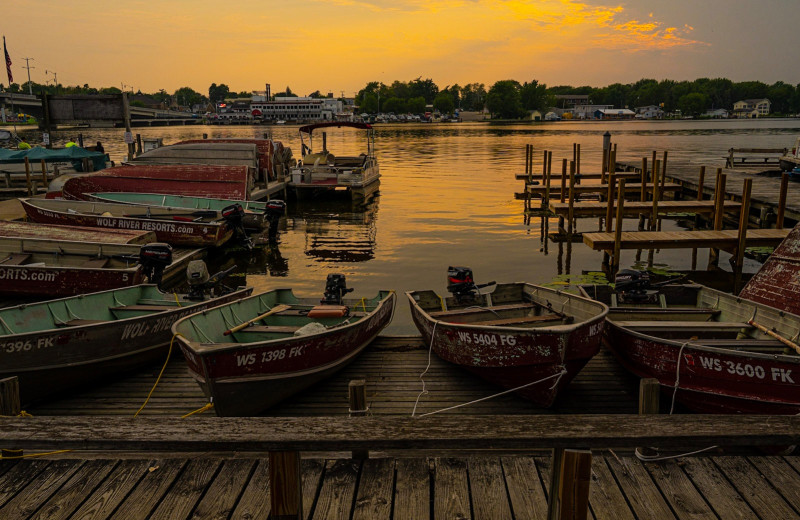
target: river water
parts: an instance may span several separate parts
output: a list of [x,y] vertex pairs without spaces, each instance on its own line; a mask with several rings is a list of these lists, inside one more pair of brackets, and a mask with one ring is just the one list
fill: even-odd
[[[560,172],[561,158],[571,158],[573,142],[582,146],[581,171],[598,173],[602,155],[602,136],[607,130],[618,147],[618,161],[637,161],[655,151],[669,151],[668,168],[704,164],[709,168],[721,167],[730,147],[770,148],[791,147],[800,132],[800,120],[723,120],[701,121],[559,122],[535,124],[492,125],[484,123],[376,125],[376,149],[382,175],[379,194],[366,206],[355,207],[346,200],[291,203],[282,227],[279,246],[235,255],[234,259],[246,273],[246,282],[261,291],[290,286],[298,296],[321,296],[328,273],[344,273],[355,297],[373,296],[378,289],[394,289],[399,297],[394,321],[385,334],[415,334],[404,291],[432,288],[444,295],[448,265],[466,265],[473,269],[478,284],[492,280],[558,284],[577,280],[583,271],[600,271],[603,253],[592,251],[580,243],[569,246],[542,240],[542,219],[524,217],[524,202],[514,200],[514,192],[522,190],[522,183],[513,176],[524,171],[525,144],[535,146],[535,171],[541,171],[541,150],[553,151],[553,170]],[[163,137],[166,144],[207,134],[211,137],[261,137],[266,130],[299,155],[300,144],[297,126],[177,126],[134,129],[144,138]],[[328,131],[328,150],[337,155],[359,154],[366,147],[363,132],[346,129]],[[122,129],[83,129],[86,146],[100,140],[114,161],[121,161],[125,152]],[[690,270],[692,260],[689,251],[667,250],[655,254],[655,263],[676,270]],[[78,134],[74,132],[56,132],[51,137],[57,147]],[[579,220],[579,231],[597,231],[597,219]],[[635,251],[623,253],[622,268],[635,263]],[[697,266],[706,266],[707,251],[700,250]],[[31,144],[41,141],[41,134],[25,134]],[[624,229],[635,229],[637,223],[631,218]],[[665,220],[664,229],[675,229],[676,224]],[[547,223],[551,231],[556,229],[557,218]],[[727,267],[727,257],[721,257],[720,267]],[[757,269],[752,262],[746,269]]]

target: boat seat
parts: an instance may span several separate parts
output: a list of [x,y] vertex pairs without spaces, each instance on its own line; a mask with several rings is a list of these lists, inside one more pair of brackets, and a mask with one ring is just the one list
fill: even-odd
[[667,316],[671,314],[682,314],[689,315],[694,314],[715,316],[720,314],[722,310],[709,308],[701,308],[689,307],[685,308],[675,307],[669,307],[665,308],[655,306],[651,307],[611,307],[610,312],[621,313],[640,314],[655,313]]
[[501,311],[516,310],[529,310],[534,308],[537,306],[531,303],[514,303],[516,304],[499,305],[479,307],[473,307],[461,309],[456,309],[444,311],[438,311],[430,312],[429,315],[434,318],[442,317],[463,316],[474,314],[488,313]]
[[744,322],[713,322],[685,321],[664,321],[656,320],[654,321],[613,321],[613,324],[620,327],[633,329],[639,331],[689,331],[693,330],[708,331],[719,331],[747,329],[751,329],[754,327]]
[[57,326],[62,327],[73,327],[89,325],[101,323],[105,323],[107,320],[101,320],[79,319],[74,319],[63,323],[58,323]]
[[544,315],[502,319],[478,321],[476,322],[462,322],[465,324],[470,325],[503,326],[520,325],[545,322],[561,321],[562,317],[556,314],[546,314]]
[[135,304],[133,305],[128,305],[110,308],[110,310],[115,311],[155,311],[159,312],[178,309],[179,307],[175,305],[157,305]]
[[94,258],[89,260],[88,260],[81,264],[80,267],[91,268],[103,268],[108,264],[109,260],[108,258]]
[[237,333],[277,333],[292,334],[296,331],[302,327],[296,326],[272,326],[258,325],[254,325],[237,331]]
[[3,266],[14,265],[21,265],[30,260],[32,255],[27,253],[12,253],[6,258],[0,262]]

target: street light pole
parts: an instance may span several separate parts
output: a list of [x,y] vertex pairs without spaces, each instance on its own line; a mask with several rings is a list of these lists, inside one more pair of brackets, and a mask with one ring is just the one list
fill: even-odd
[[26,62],[26,67],[27,71],[28,81],[29,94],[32,95],[32,88],[30,74],[30,69],[36,67],[32,67],[29,65],[29,61],[36,61],[32,58],[29,58],[25,57],[27,58],[23,58]]

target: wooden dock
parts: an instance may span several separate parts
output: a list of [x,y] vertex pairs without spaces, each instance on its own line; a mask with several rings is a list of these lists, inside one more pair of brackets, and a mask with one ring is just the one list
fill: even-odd
[[[598,195],[602,196],[606,194],[608,190],[608,184],[582,184],[573,186],[575,194],[579,196],[588,195]],[[532,196],[543,197],[546,191],[546,186],[536,185],[526,187],[526,192],[521,192],[515,193],[515,199],[520,200],[525,200],[531,198]],[[641,192],[641,183],[626,183],[625,191],[626,195],[639,195]],[[670,182],[659,188],[660,193],[670,192],[674,193],[682,191],[681,185]],[[550,189],[550,198],[560,198],[561,187],[551,184]],[[648,184],[645,189],[651,194],[653,190],[652,184]],[[569,188],[567,186],[565,193],[568,197]]]
[[[712,200],[696,201],[668,200],[658,202],[658,213],[662,216],[667,216],[671,214],[713,214],[716,203]],[[604,217],[607,213],[607,204],[595,202],[577,202],[573,204],[574,217]],[[642,215],[648,216],[652,214],[653,205],[652,201],[646,202],[635,201],[625,203],[623,207],[624,216],[631,217]],[[550,202],[549,207],[550,211],[556,215],[566,217],[569,213],[569,202]],[[725,202],[724,207],[725,212],[739,212],[741,208],[741,203],[735,202]],[[613,206],[612,211],[616,216],[617,207]]]
[[[608,179],[609,175],[607,174],[604,175],[600,173],[581,173],[576,175],[576,181],[591,180],[599,180]],[[615,174],[617,179],[635,180],[639,180],[641,176],[640,173],[632,172],[618,172]],[[530,176],[532,180],[541,182],[545,177],[540,173],[535,173]],[[528,175],[524,173],[515,173],[515,179],[525,181],[529,179]],[[562,175],[559,173],[551,174],[551,181],[557,181],[560,183],[562,179]],[[569,174],[563,178],[568,182],[569,180]]]
[[[739,230],[705,230],[703,231],[663,231],[621,232],[620,249],[677,249],[700,248],[714,248],[729,251],[735,250],[738,244]],[[791,229],[755,229],[747,231],[745,247],[776,247],[788,234]],[[595,250],[613,250],[615,245],[615,233],[583,233],[583,239],[585,244]]]

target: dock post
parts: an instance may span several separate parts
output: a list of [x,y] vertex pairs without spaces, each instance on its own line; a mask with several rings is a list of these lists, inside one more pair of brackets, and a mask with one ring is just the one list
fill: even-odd
[[571,160],[570,165],[569,197],[568,214],[568,235],[570,235],[568,239],[571,243],[571,236],[573,231],[574,213],[575,191],[575,162]]
[[606,172],[608,161],[608,151],[605,147],[603,150],[603,154],[601,166],[601,184],[605,183],[606,177]]
[[549,214],[550,186],[551,181],[552,165],[552,152],[546,152],[546,163],[543,176],[544,178],[545,191],[544,198],[542,205],[542,209],[546,212],[546,215],[542,218],[547,218],[547,214]]
[[551,471],[551,482],[547,516],[547,520],[584,520],[588,517],[589,503],[589,492],[591,480],[591,469],[592,455],[590,450],[570,449],[554,449],[553,463]]
[[659,160],[655,160],[653,164],[653,179],[652,183],[653,201],[651,217],[649,227],[649,231],[655,231],[657,227],[658,217],[658,205],[660,194],[659,184],[661,173]]
[[621,241],[623,222],[625,195],[625,179],[623,178],[619,180],[619,184],[617,200],[617,209],[615,227],[614,250],[611,268],[611,275],[615,276],[619,268],[620,263]]
[[41,159],[41,166],[42,180],[43,186],[46,190],[47,189],[49,182],[48,184],[47,172],[46,161],[43,159]]
[[142,142],[141,135],[137,133],[136,136],[136,155],[139,156],[143,153]]
[[[565,202],[566,192],[567,166],[567,160],[565,157],[562,161],[561,181],[560,192],[560,202],[563,203]],[[559,231],[565,232],[564,218],[559,216]]]
[[[654,378],[641,378],[639,388],[639,404],[638,415],[651,415],[660,413],[660,385],[658,380]],[[650,456],[656,455],[656,451],[648,447],[641,447],[636,449],[641,455]]]
[[[0,379],[0,416],[9,416],[14,417],[20,415],[21,411],[19,384],[18,377],[13,376],[4,379]],[[24,454],[23,450],[12,448],[5,448],[0,451],[3,457],[18,457]]]
[[616,173],[610,172],[608,179],[607,194],[606,222],[606,232],[609,233],[612,231],[612,224],[611,224],[613,216],[614,200],[614,194],[616,179]]
[[202,137],[204,140],[208,139],[208,134],[203,132]]
[[295,451],[288,452],[269,452],[269,473],[271,508],[270,518],[274,520],[297,520],[302,519],[302,479],[300,467],[300,453]]
[[663,157],[661,165],[662,181],[662,193],[664,192],[663,188],[666,181],[666,167],[667,163],[668,151],[665,150],[663,153]]
[[610,157],[611,155],[609,171],[610,174],[614,174],[616,171],[616,145],[615,143],[612,152],[611,150]]
[[[723,229],[724,204],[726,191],[726,183],[727,175],[723,173],[721,168],[717,169],[718,177],[717,188],[715,194],[715,208],[714,223],[713,227],[715,231],[719,231]],[[710,248],[709,255],[708,269],[718,266],[719,256],[719,249],[715,248]]]
[[[366,397],[366,380],[351,380],[348,387],[349,401],[349,413],[351,417],[365,416],[368,412]],[[369,450],[353,450],[352,457],[355,460],[363,460],[369,458]]]
[[[647,157],[643,157],[642,161],[640,181],[641,184],[640,199],[641,202],[647,202],[647,186],[648,178],[647,167],[648,163],[647,161]],[[644,231],[645,214],[640,212],[639,218],[638,231]]]
[[579,142],[576,146],[577,146],[576,151],[576,175],[580,176],[581,150],[581,146]]
[[26,176],[27,189],[27,193],[29,196],[33,195],[32,185],[30,160],[25,156],[24,160]]
[[702,201],[704,197],[704,187],[705,173],[706,169],[705,166],[701,166],[700,169],[699,174],[697,194],[697,200]]
[[789,173],[783,172],[781,180],[778,210],[776,222],[776,229],[782,229],[784,224],[785,208],[788,189]]
[[742,203],[739,222],[738,244],[736,252],[734,270],[734,294],[738,294],[742,287],[742,272],[747,230],[749,223],[749,214],[752,184],[752,178],[746,178],[743,184]]

